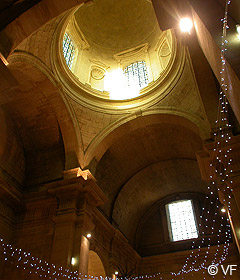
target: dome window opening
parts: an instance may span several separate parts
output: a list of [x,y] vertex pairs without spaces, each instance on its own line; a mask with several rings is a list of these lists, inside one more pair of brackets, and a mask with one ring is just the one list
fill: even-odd
[[168,222],[171,240],[174,241],[186,240],[189,239],[198,238],[198,233],[195,216],[193,206],[192,200],[179,200],[181,201],[177,201],[167,204],[166,206]]
[[65,33],[63,39],[63,54],[67,65],[70,70],[71,70],[75,53],[75,48],[73,42],[70,37],[68,33]]
[[127,86],[132,87],[137,87],[140,89],[141,89],[147,86],[149,82],[147,66],[145,61],[137,61],[139,62],[135,62],[129,65],[124,69],[124,73],[126,80]]

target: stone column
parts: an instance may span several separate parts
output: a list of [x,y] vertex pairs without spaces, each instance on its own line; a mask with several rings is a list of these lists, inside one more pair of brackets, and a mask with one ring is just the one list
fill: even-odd
[[[238,250],[240,254],[240,214],[239,210],[237,206],[236,199],[233,192],[231,197],[230,202],[231,211],[227,210],[228,217],[230,222],[236,245],[238,249]],[[224,206],[225,209],[228,209],[228,204],[229,200],[228,195],[230,195],[224,192],[220,191],[219,192],[219,197],[221,202]]]
[[51,263],[62,266],[66,268],[70,266],[72,254],[74,237],[75,233],[75,227],[77,219],[76,208],[76,198],[77,194],[73,191],[71,192],[67,191],[61,192],[57,192],[56,195],[59,205],[56,215],[54,218],[54,226],[55,228],[54,233],[54,237],[52,250]]
[[93,234],[95,226],[93,222],[93,218],[91,214],[92,209],[89,203],[90,198],[88,193],[81,193],[78,202],[79,202],[78,209],[78,215],[76,224],[75,229],[75,236],[72,255],[74,259],[75,264],[72,264],[71,268],[73,271],[77,271],[85,276],[88,272],[88,261],[91,238],[87,238],[87,234]]
[[81,273],[83,275],[87,275],[88,273],[88,261],[89,255],[90,241],[86,236],[82,235],[81,238],[81,246],[80,250],[79,265],[79,273]]
[[[48,192],[56,197],[59,205],[54,218],[55,227],[52,251],[51,262],[64,268],[69,268],[73,271],[77,271],[85,275],[88,270],[88,256],[90,243],[86,236],[93,231],[94,227],[93,219],[95,207],[102,204],[106,201],[106,197],[96,183],[94,178],[88,170],[82,171],[79,167],[65,172],[64,173],[64,180],[52,183],[48,185]],[[70,262],[74,259],[74,263]]]
[[227,202],[230,201],[230,203],[231,211],[228,213],[231,225],[235,240],[239,252],[240,254],[240,172],[237,170],[235,170],[229,180],[229,181],[233,182],[232,183],[228,185],[232,188],[231,198],[229,201],[228,194],[225,194],[225,200],[226,210],[227,208]]

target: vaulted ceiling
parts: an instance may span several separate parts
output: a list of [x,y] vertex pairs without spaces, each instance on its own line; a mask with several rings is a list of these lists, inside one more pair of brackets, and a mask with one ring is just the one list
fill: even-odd
[[[136,229],[145,211],[161,198],[180,192],[204,192],[206,185],[201,179],[195,153],[202,149],[204,139],[200,130],[194,122],[193,113],[189,111],[197,101],[198,106],[194,113],[206,123],[213,127],[216,111],[218,85],[209,65],[201,50],[195,37],[188,39],[182,37],[176,32],[179,45],[186,43],[189,47],[189,53],[192,60],[186,59],[183,64],[188,70],[177,79],[181,85],[189,80],[194,81],[191,85],[192,91],[184,90],[188,87],[176,87],[174,96],[157,105],[148,116],[143,114],[143,107],[134,112],[117,108],[115,112],[88,108],[86,104],[79,103],[65,95],[66,86],[54,77],[54,70],[51,63],[50,40],[60,20],[55,17],[82,2],[77,1],[70,5],[68,1],[62,1],[58,8],[49,6],[49,12],[42,15],[37,23],[33,24],[16,19],[16,27],[13,20],[37,2],[41,3],[44,1],[1,1],[0,12],[5,15],[1,19],[3,30],[1,34],[4,38],[1,49],[6,55],[18,45],[18,50],[12,54],[12,62],[7,68],[18,84],[1,102],[1,117],[3,129],[7,137],[0,140],[3,147],[12,151],[8,159],[4,149],[0,149],[0,159],[2,166],[27,191],[28,187],[54,180],[62,179],[62,171],[76,167],[89,168],[96,178],[98,183],[108,198],[108,202],[101,209],[113,223],[117,225],[133,244]],[[83,6],[75,16],[84,34],[93,44],[98,45],[103,49],[122,50],[144,42],[156,27],[157,22],[149,1],[139,0],[139,10],[134,0],[128,1],[127,15],[124,10],[124,1],[119,1],[113,6],[113,1],[98,1]],[[221,32],[221,20],[223,9],[222,1],[212,0],[208,1],[188,0],[199,13],[218,45]],[[160,29],[175,28],[178,20],[174,13],[177,4],[178,11],[185,11],[183,1],[168,1],[152,0],[159,21]],[[228,59],[239,78],[240,76],[239,50],[240,43],[234,39],[230,42]],[[236,10],[238,5],[235,1],[230,9],[230,24],[233,28],[240,16]],[[80,162],[91,146],[95,148],[93,155],[86,164]],[[181,108],[190,118],[174,115],[178,104],[186,106]],[[118,23],[131,18],[136,19],[131,23],[119,27]],[[97,21],[102,21],[103,30],[98,29]],[[21,55],[21,52],[28,58],[27,63]],[[14,55],[18,56],[20,60],[14,62]],[[194,82],[198,85],[199,91],[194,88]],[[93,145],[99,138],[101,143]],[[38,67],[32,65],[36,60]],[[171,114],[166,113],[167,109],[171,110]],[[22,8],[15,9],[18,4]],[[237,123],[233,115],[233,123]],[[20,159],[15,165],[12,163]],[[8,139],[13,139],[11,144]],[[191,76],[195,72],[195,77]]]
[[[205,192],[206,186],[201,179],[196,159],[195,153],[202,149],[202,139],[192,130],[183,126],[184,119],[180,118],[176,118],[178,122],[174,124],[168,116],[159,116],[159,123],[151,124],[141,128],[130,131],[113,143],[106,152],[98,164],[95,175],[100,186],[110,201],[103,207],[103,211],[116,223],[129,240],[133,243],[135,231],[142,216],[148,208],[159,200],[170,195],[183,192]],[[142,122],[144,122],[146,117],[142,117]]]
[[99,0],[94,3],[95,4],[82,6],[75,14],[76,20],[81,30],[87,39],[90,45],[94,45],[102,50],[103,53],[108,52],[114,54],[134,47],[154,39],[150,37],[159,36],[159,26],[151,3],[145,0],[139,0],[137,6],[135,1],[133,0],[125,1]]

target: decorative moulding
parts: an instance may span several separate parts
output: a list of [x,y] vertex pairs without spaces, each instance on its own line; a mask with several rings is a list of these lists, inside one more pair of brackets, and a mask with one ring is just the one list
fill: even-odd
[[131,62],[131,63],[135,60],[137,59],[138,60],[145,56],[147,52],[149,47],[148,43],[146,43],[141,45],[140,45],[136,47],[132,48],[122,52],[115,54],[114,57],[118,62],[118,63],[123,64]]

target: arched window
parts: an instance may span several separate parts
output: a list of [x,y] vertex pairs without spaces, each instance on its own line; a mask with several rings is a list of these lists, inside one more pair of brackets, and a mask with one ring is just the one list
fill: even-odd
[[75,48],[73,43],[68,33],[65,33],[63,39],[63,53],[66,63],[70,70],[72,67],[75,51]]
[[131,64],[124,69],[124,74],[127,80],[127,85],[131,87],[132,86],[137,85],[140,89],[146,87],[148,84],[149,83],[148,74],[146,63],[145,61],[139,61]]
[[166,205],[166,208],[169,228],[171,235],[171,240],[173,241],[177,241],[195,238],[198,238],[198,233],[195,216],[193,206],[192,200],[179,200],[174,202],[173,202]]

